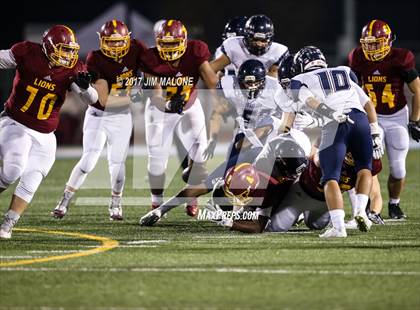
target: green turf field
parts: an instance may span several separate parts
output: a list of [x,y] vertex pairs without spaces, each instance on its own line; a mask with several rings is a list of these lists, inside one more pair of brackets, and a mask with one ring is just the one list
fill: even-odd
[[[11,240],[0,242],[0,309],[153,309],[157,308],[176,309],[338,309],[420,309],[420,151],[410,151],[408,161],[408,178],[401,206],[410,218],[404,222],[388,222],[383,226],[374,226],[368,234],[350,230],[348,238],[341,240],[320,240],[317,232],[309,232],[302,227],[287,234],[271,234],[249,235],[231,232],[210,222],[196,221],[184,215],[181,207],[154,227],[138,227],[138,218],[147,212],[149,207],[129,205],[124,208],[125,220],[121,222],[109,222],[106,205],[73,205],[68,215],[61,221],[52,219],[49,214],[60,197],[64,184],[76,160],[57,160],[51,172],[40,188],[30,208],[16,227],[44,231],[16,230]],[[78,198],[108,197],[110,190],[90,188],[78,191]],[[149,196],[145,190],[133,189],[131,168],[125,193],[126,197]],[[11,193],[11,188],[0,196],[1,213],[7,209]],[[96,172],[103,175],[102,181],[107,182],[107,171],[102,162]],[[138,182],[144,182],[143,170],[135,172]],[[384,171],[380,176],[383,185],[388,171],[384,162]],[[138,169],[145,165],[144,160],[138,160],[134,165]],[[93,188],[98,178],[86,181]],[[183,183],[173,181],[172,190]],[[91,239],[92,235],[103,238]],[[131,159],[128,167],[134,166]]]

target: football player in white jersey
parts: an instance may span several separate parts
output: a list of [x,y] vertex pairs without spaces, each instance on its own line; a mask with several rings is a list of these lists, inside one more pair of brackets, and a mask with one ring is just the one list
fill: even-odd
[[284,45],[274,42],[273,43],[274,30],[274,26],[270,18],[264,15],[254,15],[248,19],[245,25],[245,29],[244,36],[241,36],[229,38],[224,41],[221,47],[222,55],[210,63],[215,72],[221,71],[230,64],[233,64],[237,70],[243,62],[248,59],[258,59],[263,63],[266,70],[270,76],[277,78],[278,65],[283,56],[288,53],[288,48]]
[[[243,36],[245,32],[245,25],[248,19],[246,16],[236,16],[228,21],[225,26],[222,36],[222,40],[224,41],[229,38],[239,36]],[[237,75],[237,68],[231,63],[222,70],[221,75]],[[216,49],[214,59],[216,59],[223,55],[222,48],[223,44]]]
[[274,96],[280,87],[276,79],[267,76],[263,63],[255,59],[248,59],[240,66],[237,77],[231,76],[223,76],[220,81],[218,86],[222,91],[222,97],[218,105],[215,106],[210,119],[210,137],[208,146],[205,152],[206,158],[212,158],[216,145],[221,122],[224,115],[229,114],[235,115],[237,127],[232,144],[230,148],[229,157],[235,156],[242,150],[252,147],[261,147],[269,137],[277,135],[281,122],[280,118],[281,112],[274,101]]
[[356,165],[357,177],[356,187],[357,197],[357,208],[355,218],[361,231],[368,231],[372,223],[367,217],[365,210],[372,184],[372,153],[374,158],[382,157],[383,152],[376,115],[373,105],[366,95],[364,101],[360,101],[360,92],[356,77],[349,67],[343,66],[328,69],[325,57],[317,47],[308,46],[301,49],[294,57],[295,65],[299,74],[291,80],[291,91],[296,104],[295,110],[297,111],[304,105],[314,109],[317,113],[330,119],[323,127],[319,155],[322,174],[322,183],[333,226],[319,237],[323,238],[340,237],[347,237],[344,221],[343,199],[338,184],[340,170],[346,151],[351,151]]
[[[159,207],[148,213],[140,219],[140,225],[152,225],[171,209],[184,202],[188,203],[188,199],[206,194],[212,190],[214,180],[222,178],[227,170],[238,162],[252,162],[265,143],[282,131],[284,127],[280,118],[281,112],[274,101],[274,97],[279,87],[277,80],[267,76],[264,66],[259,60],[249,59],[240,66],[237,77],[227,76],[222,77],[218,87],[222,92],[222,96],[227,100],[222,100],[215,108],[210,123],[210,143],[204,154],[208,158],[213,156],[222,117],[230,109],[227,101],[231,101],[237,115],[236,120],[238,124],[228,157],[225,162],[218,166],[204,182],[195,186],[188,186]],[[302,136],[296,135],[300,141]],[[307,144],[311,144],[307,138]]]

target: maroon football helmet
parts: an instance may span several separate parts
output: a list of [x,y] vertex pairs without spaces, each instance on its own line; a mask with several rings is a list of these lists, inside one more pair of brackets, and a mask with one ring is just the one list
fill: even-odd
[[169,61],[174,61],[178,59],[185,53],[187,46],[187,31],[184,25],[180,21],[176,20],[166,20],[160,27],[156,35],[156,46],[159,52],[160,57],[164,60]]
[[77,62],[78,58],[78,52],[80,48],[79,44],[77,42],[74,32],[69,27],[62,25],[56,25],[51,28],[45,31],[43,35],[42,42],[43,50],[45,54],[52,64],[69,68],[73,68]]
[[252,195],[256,188],[258,187],[260,180],[258,172],[251,163],[242,163],[230,168],[227,172],[224,179],[225,183],[223,187],[225,194],[229,199],[234,206],[243,206],[251,202],[253,198]]
[[374,20],[371,21],[363,27],[361,36],[360,41],[362,48],[364,54],[367,59],[371,61],[379,61],[385,58],[390,51],[392,44],[394,40],[394,36],[388,24],[380,20]]
[[130,39],[131,33],[128,28],[123,22],[116,20],[111,20],[102,25],[100,32],[98,32],[100,43],[100,48],[103,54],[108,57],[118,60],[125,56],[128,52],[130,47]]

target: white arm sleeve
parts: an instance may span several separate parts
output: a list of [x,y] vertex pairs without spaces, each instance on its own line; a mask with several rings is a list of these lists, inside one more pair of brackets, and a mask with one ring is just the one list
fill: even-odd
[[10,49],[8,50],[0,50],[0,69],[12,69],[16,68],[17,65],[15,59],[11,50]]
[[83,90],[79,88],[79,86],[75,83],[73,82],[71,85],[71,90],[75,92],[76,94],[80,95],[84,102],[90,105],[93,104],[95,104],[98,100],[98,94],[95,88],[93,88],[90,84],[87,90]]

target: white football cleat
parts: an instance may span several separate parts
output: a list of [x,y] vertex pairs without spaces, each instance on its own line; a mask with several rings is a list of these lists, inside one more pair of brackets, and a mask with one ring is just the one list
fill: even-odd
[[70,197],[66,191],[63,195],[62,199],[59,202],[55,208],[51,213],[51,214],[54,218],[61,219],[67,214],[68,210],[72,197],[73,196]]
[[368,232],[370,229],[372,225],[372,223],[369,219],[364,211],[356,215],[355,216],[355,221],[357,222],[357,226],[360,231],[364,232]]
[[115,220],[119,221],[123,220],[122,210],[121,201],[121,197],[113,196],[110,201],[108,210],[110,215],[110,219],[111,221],[115,221]]
[[354,218],[346,222],[345,223],[345,228],[350,230],[354,230],[358,229],[358,226],[356,221]]
[[333,227],[332,227],[328,229],[322,234],[318,236],[321,238],[343,238],[347,237],[347,234],[345,229],[339,230]]
[[11,230],[5,229],[3,229],[3,225],[0,229],[0,239],[10,239],[11,237],[12,230],[10,229]]
[[162,213],[160,209],[158,208],[147,213],[147,214],[140,218],[139,223],[142,226],[152,226],[162,218]]

